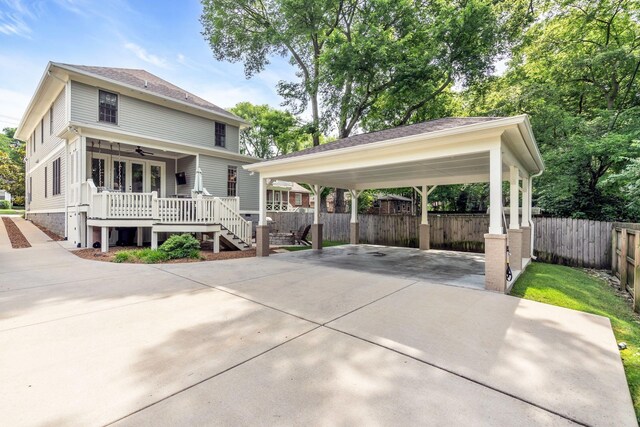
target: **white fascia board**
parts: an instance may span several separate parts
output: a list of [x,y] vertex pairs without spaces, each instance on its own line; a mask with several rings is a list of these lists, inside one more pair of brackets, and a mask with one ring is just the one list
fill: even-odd
[[64,144],[48,153],[45,157],[41,158],[36,164],[35,162],[35,166],[30,167],[26,172],[29,176],[31,174],[37,169],[41,166],[45,164],[51,159],[62,154],[61,152],[66,149],[66,141]]
[[508,145],[503,143],[502,146],[503,160],[503,164],[517,167],[520,172],[520,175],[524,177],[529,177],[529,173],[528,171],[514,154],[508,146]]
[[260,162],[261,159],[227,151],[221,149],[200,147],[180,142],[157,138],[111,128],[106,126],[94,125],[73,121],[61,130],[57,137],[65,138],[69,132],[70,128],[77,129],[78,133],[85,137],[90,138],[109,140],[116,142],[125,143],[133,145],[143,145],[149,148],[166,149],[189,155],[196,155],[200,154],[248,163],[253,163]]
[[526,146],[531,156],[536,163],[539,167],[538,173],[542,173],[545,169],[544,161],[540,152],[534,136],[532,128],[528,115],[523,115],[524,119],[522,123],[518,126]]
[[330,158],[325,156],[300,158],[297,165],[287,164],[283,165],[279,164],[259,171],[261,163],[244,166],[248,170],[258,170],[262,178],[278,178],[287,179],[291,176],[303,176],[309,174],[329,173],[341,170],[351,170],[356,174],[358,169],[386,165],[397,164],[484,152],[501,145],[499,133],[491,135],[485,135],[484,139],[459,139],[454,143],[444,140],[437,144],[430,144],[426,147],[419,139],[401,145],[397,144],[379,146],[375,149],[351,151],[348,153],[336,151]]
[[526,119],[525,115],[516,116],[500,119],[436,131],[387,140],[366,144],[315,153],[300,156],[281,159],[270,160],[246,167],[247,170],[254,171],[261,171],[267,168],[278,165],[282,165],[299,162],[303,160],[316,159],[327,157],[341,156],[350,153],[375,150],[380,147],[391,146],[396,146],[413,142],[431,140],[455,136],[467,133],[474,133],[473,137],[484,136],[482,131],[494,131],[501,133],[507,127],[520,124]]
[[50,63],[51,66],[64,70],[70,74],[81,76],[89,79],[99,86],[99,82],[105,82],[111,85],[127,89],[139,93],[143,94],[153,99],[160,99],[168,102],[187,110],[196,111],[201,115],[214,119],[218,118],[221,121],[226,121],[230,124],[236,125],[242,128],[247,128],[250,124],[243,119],[238,117],[211,110],[188,103],[147,90],[114,80],[97,75],[86,71],[71,67],[58,63]]

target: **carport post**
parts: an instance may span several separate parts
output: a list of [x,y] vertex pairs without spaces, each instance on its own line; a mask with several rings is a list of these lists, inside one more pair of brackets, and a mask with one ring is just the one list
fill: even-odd
[[355,245],[359,243],[359,233],[358,210],[358,198],[362,191],[353,190],[349,190],[351,197],[351,212],[350,235],[350,244]]
[[269,256],[269,226],[267,222],[266,207],[266,199],[267,195],[266,193],[267,189],[266,180],[260,176],[259,181],[259,221],[256,230],[256,256],[261,257]]
[[485,239],[485,289],[499,292],[506,293],[507,289],[506,276],[506,250],[507,236],[503,234],[502,219],[502,160],[501,143],[499,140],[495,147],[490,149],[490,222],[489,233],[484,235]]
[[314,221],[311,228],[312,236],[312,249],[320,250],[322,249],[323,231],[323,225],[319,221],[319,216],[321,196],[320,197],[323,187],[317,185],[312,186],[315,195],[314,212]]
[[428,220],[428,195],[436,189],[437,185],[435,185],[430,188],[425,184],[421,188],[417,187],[413,187],[418,193],[421,197],[421,223],[419,227],[419,248],[422,250],[430,250],[430,226]]
[[510,169],[510,215],[508,235],[509,259],[510,266],[512,270],[517,271],[522,270],[522,249],[523,233],[520,227],[519,215],[520,207],[519,198],[520,200],[519,181],[519,169],[515,166],[511,164]]

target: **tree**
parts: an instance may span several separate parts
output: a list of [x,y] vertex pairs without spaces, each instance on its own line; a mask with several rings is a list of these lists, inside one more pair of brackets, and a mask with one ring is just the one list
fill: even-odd
[[[369,116],[368,127],[374,128],[407,123],[422,110],[432,108],[438,96],[448,90],[455,80],[464,85],[476,81],[492,70],[492,63],[504,41],[510,20],[503,3],[486,0],[449,1],[445,0],[323,0],[203,0],[203,33],[217,59],[243,63],[248,78],[265,69],[272,55],[288,56],[297,70],[298,82],[279,82],[278,91],[296,114],[310,106],[312,145],[320,144],[320,134],[335,128],[339,138],[347,137]],[[343,191],[336,191],[336,211],[344,211]]]
[[308,145],[307,136],[303,127],[295,116],[288,112],[275,109],[266,105],[254,105],[248,102],[241,102],[229,110],[248,121],[252,126],[242,130],[240,136],[240,147],[241,153],[261,158],[266,159],[300,150]]
[[14,204],[19,205],[24,205],[25,183],[25,174],[23,161],[25,154],[25,144],[21,141],[13,139],[15,132],[15,128],[5,128],[0,136],[0,189],[9,191],[12,195]]
[[554,0],[542,3],[537,20],[526,32],[522,42],[513,52],[512,60],[506,74],[474,86],[463,95],[462,105],[471,114],[506,115],[525,113],[529,115],[548,170],[537,180],[534,196],[541,207],[551,214],[596,219],[633,219],[624,190],[629,175],[622,174],[640,153],[637,144],[640,101],[640,86],[638,76],[640,64],[640,25],[635,14],[640,8],[638,0],[602,0],[594,2]]

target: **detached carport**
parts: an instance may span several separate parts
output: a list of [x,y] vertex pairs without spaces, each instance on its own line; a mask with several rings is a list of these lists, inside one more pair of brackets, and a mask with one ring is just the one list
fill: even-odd
[[[490,225],[485,236],[485,289],[506,293],[509,284],[506,279],[507,259],[507,238],[510,252],[509,261],[512,271],[521,271],[530,260],[533,243],[531,215],[531,179],[541,174],[544,166],[526,114],[507,118],[494,117],[448,118],[358,135],[286,155],[264,162],[243,166],[248,170],[260,174],[260,216],[256,239],[258,256],[268,256],[269,239],[266,210],[266,191],[269,180],[280,179],[309,184],[317,195],[325,187],[347,188],[352,195],[351,244],[357,244],[358,234],[357,199],[362,190],[404,187],[415,187],[422,196],[422,219],[420,227],[420,249],[429,250],[428,194],[438,185],[490,182]],[[510,182],[510,218],[507,235],[503,226],[503,181]],[[322,225],[319,221],[319,203],[316,203],[312,229],[314,249],[322,249]]]

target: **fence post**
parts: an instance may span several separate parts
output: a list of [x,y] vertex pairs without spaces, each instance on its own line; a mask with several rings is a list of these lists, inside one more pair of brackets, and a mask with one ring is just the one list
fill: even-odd
[[634,272],[634,281],[633,285],[634,293],[634,311],[640,311],[640,233],[636,232],[634,242],[635,242],[634,255],[634,266],[633,264]]
[[[612,229],[611,236],[611,257],[612,255],[611,264],[611,275],[615,277],[616,271],[617,259],[615,258],[619,255],[617,255],[617,231],[615,225]],[[618,269],[619,271],[619,267],[618,265]]]
[[621,246],[619,262],[618,266],[620,274],[620,291],[626,291],[627,277],[627,259],[628,243],[628,239],[627,230],[624,228],[622,228],[620,237],[622,241],[621,242]]

